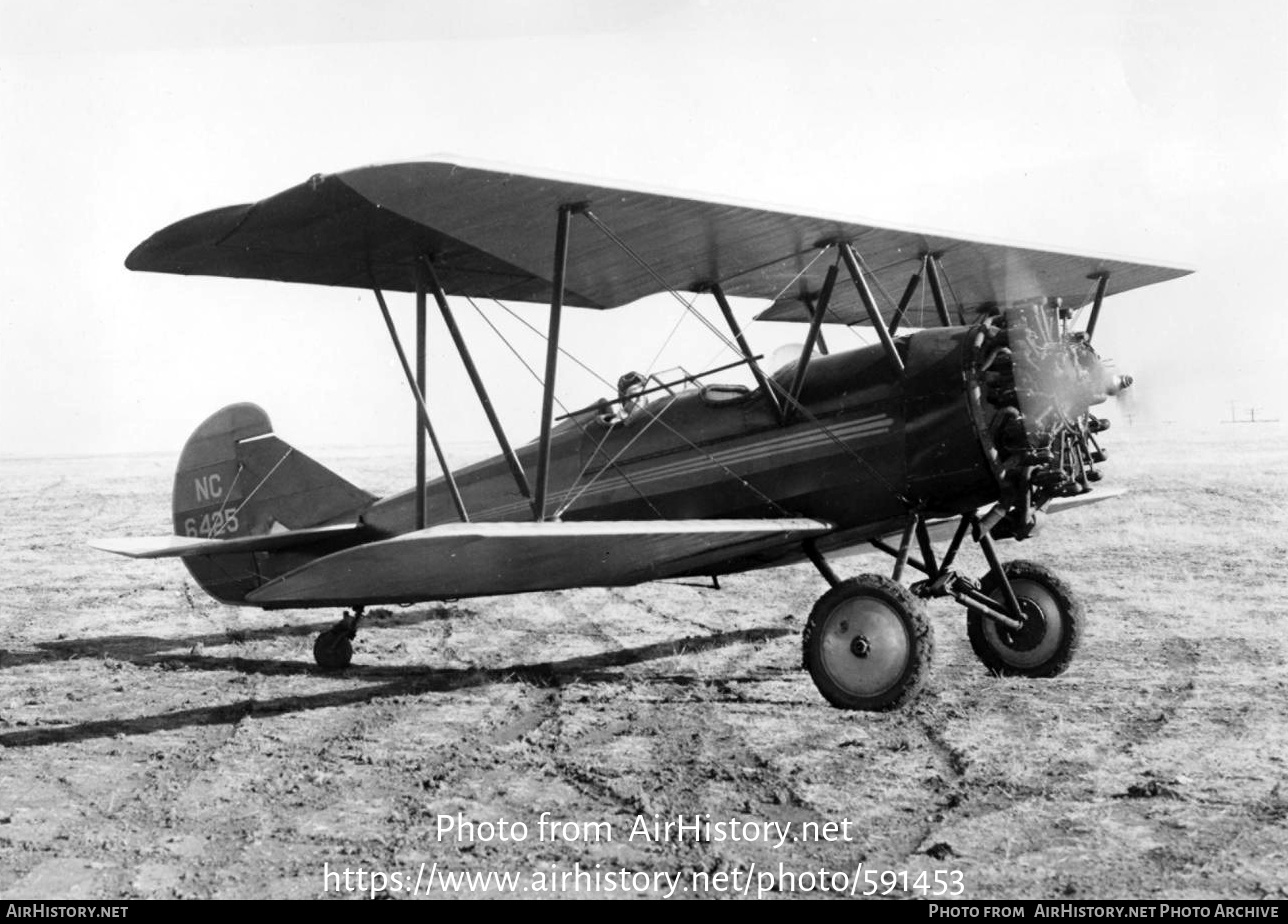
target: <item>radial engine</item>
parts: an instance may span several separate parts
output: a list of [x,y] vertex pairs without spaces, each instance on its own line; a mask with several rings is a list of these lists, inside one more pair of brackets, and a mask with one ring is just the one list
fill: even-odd
[[1036,513],[1052,498],[1084,495],[1101,476],[1096,466],[1107,458],[1096,436],[1109,428],[1111,421],[1093,414],[1091,409],[1132,385],[1131,376],[1114,373],[1091,346],[1086,333],[1061,330],[1058,314],[1044,305],[1009,309],[980,327],[975,340],[972,391],[1002,494],[1000,502],[1007,512],[994,529],[995,537],[1027,538],[1036,525]]

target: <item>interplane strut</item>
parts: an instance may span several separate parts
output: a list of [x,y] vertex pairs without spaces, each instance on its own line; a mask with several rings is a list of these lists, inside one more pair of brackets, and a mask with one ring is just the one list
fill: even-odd
[[[468,522],[469,518],[452,472],[434,430],[422,389],[405,353],[382,292],[377,288],[373,290],[410,388],[417,403],[419,412],[417,427],[418,450],[417,479],[417,499],[416,513],[418,530],[425,528],[425,496],[426,482],[423,458],[423,434],[428,434],[441,468],[455,507],[462,522]],[[423,338],[418,337],[418,351],[423,357],[424,347]]]
[[476,367],[449,305],[440,281],[434,269],[432,259],[422,258],[422,267],[448,330],[481,404],[519,491],[524,498],[531,498],[532,492],[521,463],[507,438],[483,381]]

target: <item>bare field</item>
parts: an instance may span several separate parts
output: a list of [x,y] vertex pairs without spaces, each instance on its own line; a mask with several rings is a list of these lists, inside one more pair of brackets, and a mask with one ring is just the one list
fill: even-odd
[[[931,688],[914,707],[895,714],[846,713],[827,707],[800,666],[800,629],[824,583],[809,565],[727,578],[721,591],[674,585],[555,593],[403,608],[365,622],[352,668],[329,676],[312,667],[311,639],[336,619],[335,611],[263,612],[222,607],[205,598],[177,561],[133,562],[88,549],[89,537],[166,532],[173,457],[0,459],[2,587],[0,657],[0,897],[310,898],[324,895],[324,871],[461,872],[519,873],[532,896],[545,875],[598,871],[601,896],[667,895],[629,873],[681,875],[676,896],[774,888],[773,895],[827,896],[817,871],[893,870],[910,874],[960,871],[963,898],[1288,897],[1288,581],[1288,437],[1281,426],[1223,427],[1183,438],[1113,430],[1106,484],[1130,488],[1129,496],[1051,518],[1043,534],[1003,553],[1049,563],[1085,598],[1090,628],[1071,670],[1053,681],[991,679],[969,650],[960,608],[935,600],[936,661]],[[635,824],[694,817],[789,826],[787,839],[644,840]],[[312,454],[373,491],[404,486],[411,470],[370,456]],[[527,824],[527,839],[438,837],[440,814],[468,822]],[[866,557],[840,561],[841,571],[888,570],[888,560]],[[836,824],[836,840],[800,836],[808,822]],[[434,896],[499,893],[421,885]],[[588,895],[572,878],[553,894]],[[570,826],[539,832],[541,814]],[[973,551],[965,571],[983,573],[982,557]],[[626,870],[625,891],[606,874]]]

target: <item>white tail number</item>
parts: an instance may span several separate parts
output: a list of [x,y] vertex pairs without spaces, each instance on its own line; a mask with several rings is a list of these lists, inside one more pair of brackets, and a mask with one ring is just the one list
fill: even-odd
[[208,501],[222,496],[221,476],[217,473],[194,479],[195,492],[198,501]]
[[194,517],[186,518],[184,525],[186,535],[190,537],[211,538],[218,538],[223,535],[236,533],[239,528],[239,523],[236,510],[227,510],[204,514],[199,521]]

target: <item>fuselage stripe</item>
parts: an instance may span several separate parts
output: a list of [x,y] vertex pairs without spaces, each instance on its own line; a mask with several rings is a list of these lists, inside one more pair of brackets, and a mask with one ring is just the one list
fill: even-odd
[[[834,427],[824,432],[813,430],[785,435],[767,441],[711,453],[707,456],[678,460],[632,472],[627,468],[632,465],[646,464],[646,460],[619,462],[619,468],[626,470],[624,475],[619,471],[605,476],[585,490],[576,489],[557,491],[551,495],[551,503],[556,506],[578,491],[578,500],[618,491],[625,487],[652,484],[712,469],[721,469],[756,461],[786,451],[796,453],[851,440],[879,435],[892,430],[893,418],[883,414]],[[484,517],[503,517],[529,510],[527,502],[517,502],[486,510]],[[676,452],[693,452],[687,447]]]
[[[634,483],[646,483],[692,473],[706,468],[731,465],[753,461],[787,451],[802,451],[833,442],[828,437],[811,437],[795,440],[789,446],[774,445],[764,445],[712,454],[710,458],[704,457],[684,460],[643,470],[636,474],[627,469],[627,474]],[[845,434],[844,438],[851,438],[884,432],[885,427],[874,427]],[[619,474],[610,477],[608,482],[624,482],[626,478]],[[602,482],[596,484],[592,491],[601,488]],[[633,464],[627,461],[623,467]]]
[[[812,431],[807,433],[796,433],[736,448],[710,453],[711,457],[720,462],[741,461],[745,459],[775,452],[782,448],[794,448],[810,446],[820,442],[832,442],[858,436],[865,436],[879,429],[887,429],[893,421],[887,415],[881,415],[849,423],[825,432]],[[650,475],[667,469],[689,467],[695,462],[704,465],[711,461],[704,459],[685,459],[656,466],[643,473]],[[628,459],[618,464],[623,467],[641,463]]]

